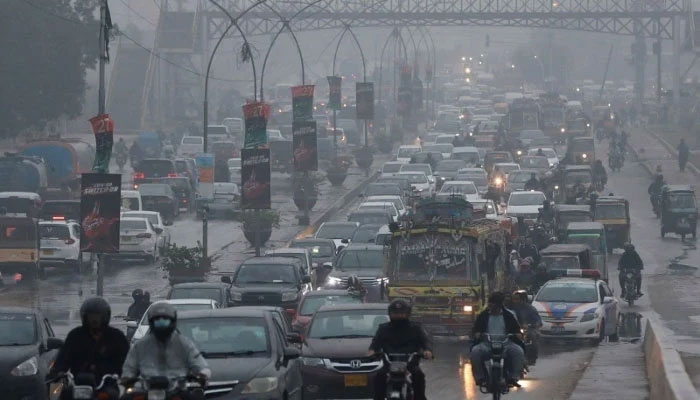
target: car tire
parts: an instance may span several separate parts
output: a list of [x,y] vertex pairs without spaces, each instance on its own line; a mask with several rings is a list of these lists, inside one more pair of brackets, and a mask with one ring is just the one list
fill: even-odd
[[600,345],[603,341],[605,337],[605,322],[604,318],[601,322],[601,327],[599,336],[597,339],[593,339],[593,344],[596,346]]

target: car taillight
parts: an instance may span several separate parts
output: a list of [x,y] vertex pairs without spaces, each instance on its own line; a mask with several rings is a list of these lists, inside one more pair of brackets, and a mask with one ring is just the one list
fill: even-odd
[[170,178],[174,178],[178,177],[178,174],[176,173],[168,173],[167,177],[168,176]]
[[63,221],[65,220],[65,216],[55,215],[56,216],[52,216],[52,220],[57,221]]
[[145,174],[142,172],[135,172],[134,175],[134,179],[145,179]]
[[70,238],[66,240],[65,239],[65,244],[67,245],[71,245],[75,243],[75,240],[71,238]]
[[151,233],[141,233],[136,235],[137,238],[151,238]]

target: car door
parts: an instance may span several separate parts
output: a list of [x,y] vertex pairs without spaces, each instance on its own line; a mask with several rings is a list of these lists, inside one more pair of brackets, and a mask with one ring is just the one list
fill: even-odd
[[[612,292],[609,288],[603,281],[598,281],[598,287],[601,298],[599,299],[602,303],[605,321],[605,334],[610,335],[614,334],[616,330],[617,320],[617,300],[612,296]],[[604,300],[605,297],[611,297],[612,301],[606,304]]]
[[271,313],[273,318],[282,329],[285,340],[288,344],[292,344],[288,340],[288,334],[293,332],[291,324],[286,314],[277,310]]
[[281,375],[277,379],[285,381],[285,389],[288,394],[290,399],[302,399],[302,376],[301,372],[300,359],[296,359],[284,361],[284,349],[289,346],[282,326],[274,316],[274,311],[272,321],[274,327],[273,332],[277,349],[277,358],[282,361],[278,370]]

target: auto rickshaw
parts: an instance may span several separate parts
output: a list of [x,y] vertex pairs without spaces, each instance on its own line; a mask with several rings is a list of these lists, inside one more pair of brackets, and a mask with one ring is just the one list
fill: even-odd
[[554,198],[556,198],[558,203],[576,204],[577,199],[587,198],[592,188],[593,175],[590,165],[569,165],[559,172],[559,180],[558,189],[555,185],[555,190],[553,194]]
[[605,226],[608,253],[611,254],[614,248],[623,248],[624,244],[631,241],[630,234],[630,223],[629,202],[625,198],[614,196],[601,196],[596,201],[594,209],[594,221],[601,223]]
[[581,244],[588,245],[591,249],[591,255],[592,267],[600,272],[602,279],[608,280],[607,261],[607,244],[605,227],[600,222],[570,222],[566,228],[565,243],[570,244]]
[[661,237],[663,238],[666,233],[675,233],[680,235],[683,241],[686,234],[691,234],[694,240],[696,239],[697,229],[697,219],[698,213],[694,191],[688,185],[670,185],[663,188],[661,202]]
[[568,141],[566,158],[570,164],[587,164],[592,165],[596,158],[595,155],[595,146],[593,137],[575,136],[577,137],[570,137]]
[[576,205],[558,204],[554,206],[555,217],[555,226],[557,238],[564,240],[566,229],[569,223],[576,222],[589,222],[593,221],[589,206],[585,205]]
[[7,279],[15,274],[21,274],[23,279],[31,280],[37,277],[44,277],[39,265],[40,240],[38,232],[38,220],[28,217],[22,217],[0,216],[0,273],[3,279]]
[[540,259],[538,267],[544,270],[549,275],[553,277],[565,270],[578,270],[591,269],[591,264],[592,254],[591,249],[588,245],[582,244],[553,244],[540,251]]

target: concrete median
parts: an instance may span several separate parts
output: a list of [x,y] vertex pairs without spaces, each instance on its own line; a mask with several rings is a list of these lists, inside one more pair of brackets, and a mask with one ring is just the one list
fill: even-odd
[[648,317],[646,325],[643,345],[647,375],[649,383],[649,400],[700,400],[700,397],[694,387],[678,352],[667,340],[660,324]]

